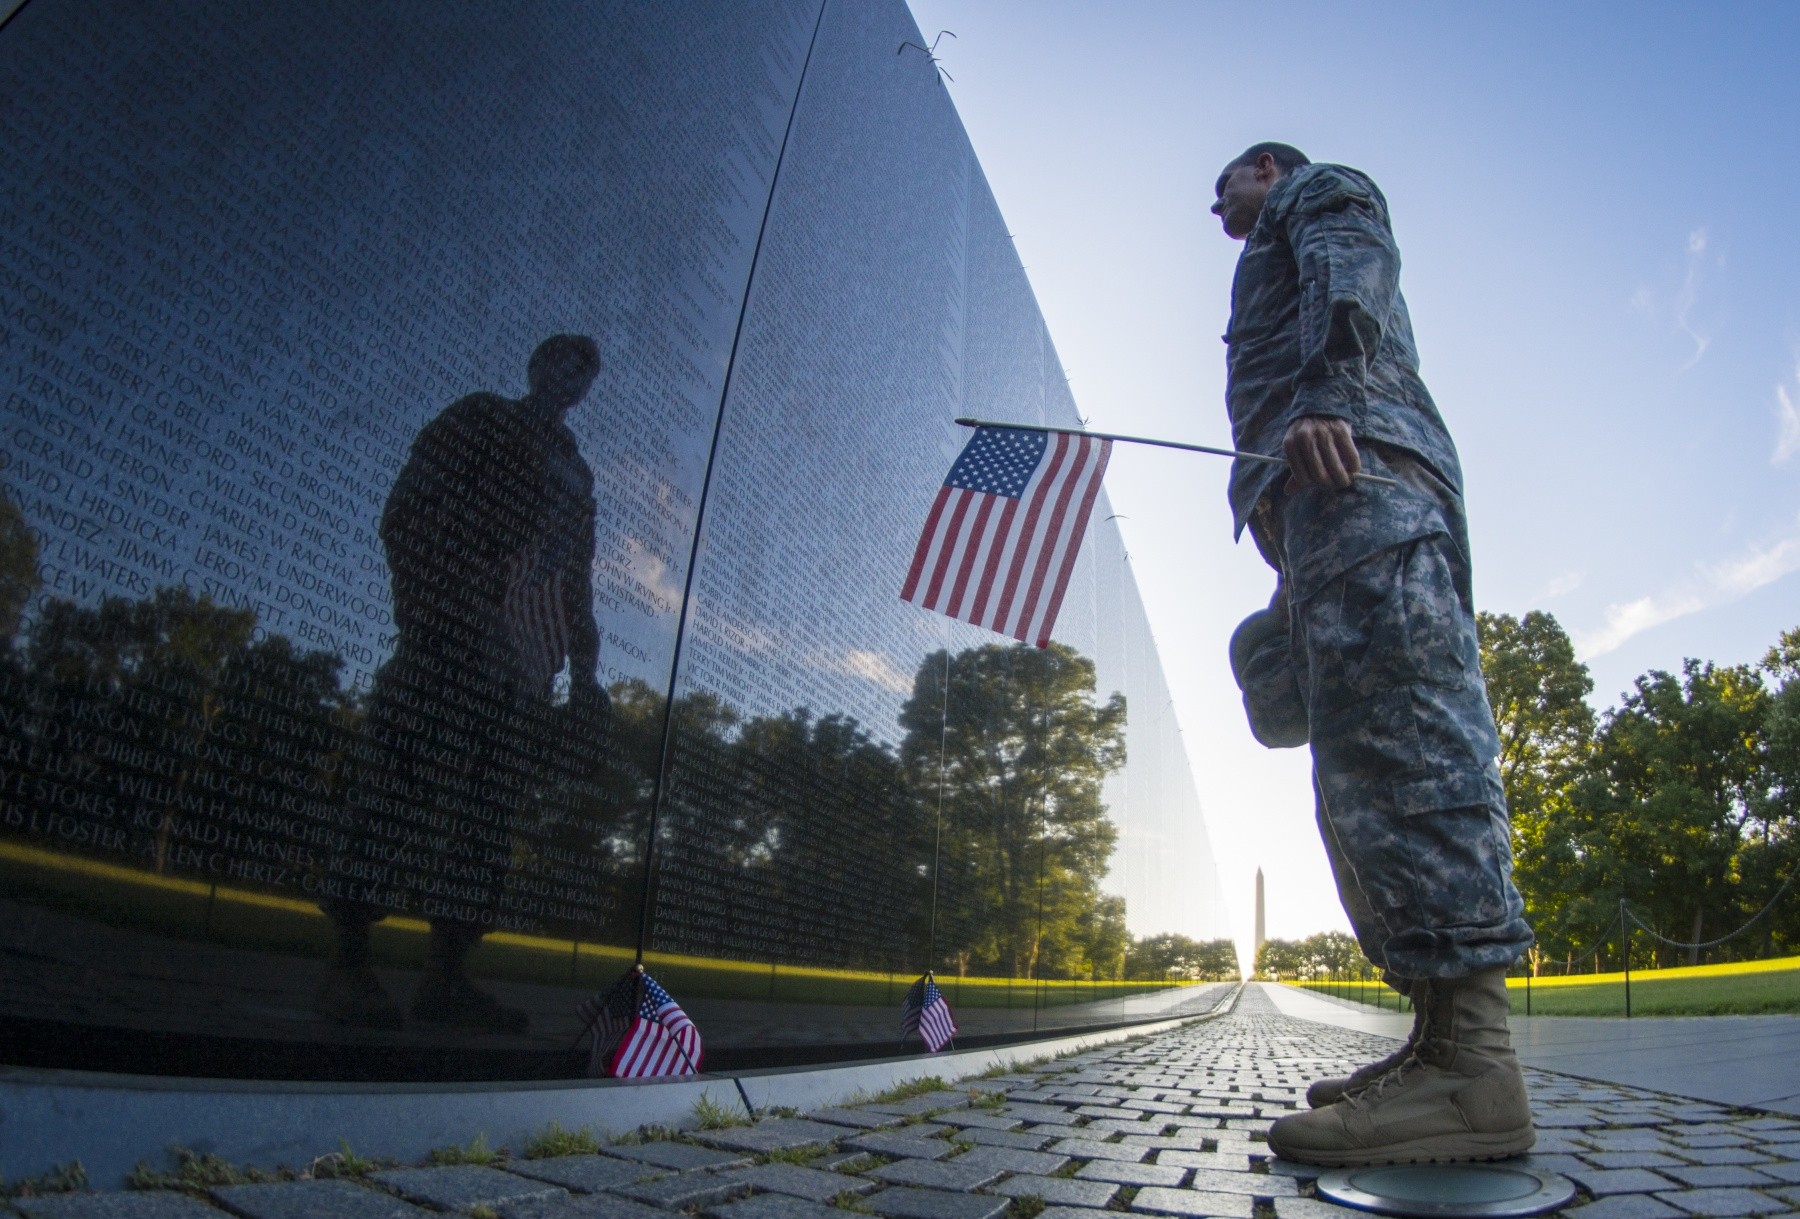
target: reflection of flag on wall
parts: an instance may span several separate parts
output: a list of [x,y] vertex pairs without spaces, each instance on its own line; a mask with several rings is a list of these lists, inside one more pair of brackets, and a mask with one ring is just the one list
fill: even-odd
[[535,692],[548,690],[569,652],[569,633],[564,606],[562,571],[543,564],[535,548],[508,557],[505,562],[506,585],[502,605],[504,627],[523,684]]
[[949,1006],[930,973],[916,981],[909,989],[903,1001],[902,1028],[902,1039],[911,1034],[918,1034],[932,1052],[937,1052],[952,1039],[957,1030]]
[[1047,645],[1110,454],[1111,441],[1081,435],[998,427],[978,427],[952,468],[932,506],[901,593],[901,599],[1042,647]]
[[604,993],[592,997],[578,1008],[578,1015],[592,1035],[588,1074],[593,1077],[635,1078],[698,1073],[704,1049],[697,1028],[663,988],[640,968],[634,968]]

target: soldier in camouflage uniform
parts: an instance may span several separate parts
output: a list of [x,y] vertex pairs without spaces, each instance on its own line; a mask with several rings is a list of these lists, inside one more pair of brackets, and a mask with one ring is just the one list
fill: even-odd
[[[1230,237],[1246,241],[1233,284],[1226,395],[1237,448],[1287,459],[1287,467],[1238,460],[1229,491],[1239,536],[1246,527],[1279,577],[1272,605],[1247,619],[1232,639],[1232,659],[1255,735],[1270,748],[1311,743],[1318,824],[1340,893],[1363,950],[1415,1004],[1415,1032],[1400,1052],[1343,1080],[1320,1081],[1309,1094],[1313,1109],[1275,1122],[1269,1143],[1286,1158],[1333,1165],[1499,1157],[1523,1152],[1534,1142],[1523,1079],[1507,1033],[1504,972],[1533,941],[1512,873],[1506,808],[1497,770],[1498,740],[1479,665],[1459,462],[1446,427],[1421,380],[1385,200],[1370,178],[1354,169],[1310,162],[1290,146],[1263,143],[1232,162],[1219,177],[1214,208]],[[1358,472],[1393,479],[1393,487],[1355,479]]]

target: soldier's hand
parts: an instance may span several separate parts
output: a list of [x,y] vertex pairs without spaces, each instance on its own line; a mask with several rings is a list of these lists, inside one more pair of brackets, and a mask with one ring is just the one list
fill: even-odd
[[1290,423],[1282,445],[1291,472],[1286,489],[1291,492],[1314,486],[1329,486],[1347,490],[1352,484],[1353,476],[1362,469],[1349,423],[1341,418],[1320,416],[1303,416]]

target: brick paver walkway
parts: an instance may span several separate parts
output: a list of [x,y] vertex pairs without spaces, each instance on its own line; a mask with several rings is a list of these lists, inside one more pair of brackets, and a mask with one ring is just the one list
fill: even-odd
[[[1388,1053],[1393,1041],[1281,1015],[1257,987],[1247,987],[1232,1014],[1205,1023],[897,1102],[864,1104],[636,1144],[610,1144],[603,1154],[375,1171],[362,1178],[196,1188],[191,1195],[164,1191],[80,1194],[11,1200],[26,1216],[218,1219],[224,1210],[252,1219],[400,1219],[444,1212],[504,1219],[670,1219],[671,1210],[714,1219],[843,1219],[845,1210],[906,1219],[1101,1219],[1100,1211],[1227,1219],[1328,1219],[1355,1214],[1311,1197],[1315,1170],[1270,1159],[1263,1137],[1271,1120],[1302,1101],[1306,1082]],[[1779,1214],[1800,1210],[1800,1120],[1535,1071],[1530,1074],[1540,1136],[1534,1162],[1571,1176],[1583,1193],[1569,1214],[1584,1219],[1671,1219]]]

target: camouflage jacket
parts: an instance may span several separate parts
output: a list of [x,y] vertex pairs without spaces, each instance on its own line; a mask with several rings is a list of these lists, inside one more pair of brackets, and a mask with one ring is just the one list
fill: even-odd
[[[1462,476],[1452,440],[1421,378],[1407,309],[1398,287],[1400,261],[1383,195],[1366,174],[1340,165],[1312,164],[1285,175],[1270,189],[1259,219],[1245,243],[1234,278],[1228,344],[1227,404],[1236,448],[1280,457],[1286,428],[1299,415],[1332,416],[1348,420],[1357,438],[1386,442],[1418,455],[1460,492]],[[1283,468],[1238,459],[1232,471],[1230,494],[1237,535],[1242,533],[1258,500],[1287,473]]]

